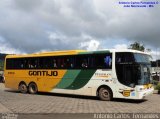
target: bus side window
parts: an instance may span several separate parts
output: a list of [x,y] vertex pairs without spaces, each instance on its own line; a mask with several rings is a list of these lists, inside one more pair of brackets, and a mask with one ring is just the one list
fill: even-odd
[[56,59],[53,59],[53,67],[56,68],[57,68],[57,63]]
[[27,61],[24,59],[22,59],[21,68],[23,69],[27,68],[26,65]]
[[69,57],[67,57],[66,60],[66,66],[67,70],[69,68],[74,68],[73,58]]
[[61,68],[65,68],[66,67],[66,63],[64,58],[61,58]]
[[28,68],[34,69],[38,68],[38,59],[34,58],[30,59],[28,61]]
[[70,68],[74,68],[74,64],[75,66],[74,62],[74,58],[72,58],[74,57],[70,58],[70,65],[69,63]]
[[34,64],[34,68],[38,68],[38,59],[35,59]]
[[90,68],[90,55],[77,55],[74,60],[75,62],[75,68],[81,69],[85,69]]
[[95,55],[95,67],[98,69],[111,69],[112,67],[112,54],[97,54],[99,55]]
[[21,59],[21,66],[20,64],[21,69],[24,69],[25,67],[24,59]]
[[60,58],[58,58],[58,68],[64,68],[64,59]]
[[106,67],[109,67],[107,68],[111,67],[112,63],[112,61],[111,56],[106,56],[104,59],[104,60]]
[[16,59],[14,65],[15,68],[16,66],[16,69],[21,69],[21,59]]
[[86,59],[83,59],[82,63],[81,67],[82,65],[82,68],[88,68],[88,63]]
[[38,63],[37,68],[40,69],[46,69],[47,67],[46,61],[47,61],[46,57],[39,57],[38,59]]
[[28,66],[29,70],[31,68],[33,68],[33,66],[30,60],[28,62]]

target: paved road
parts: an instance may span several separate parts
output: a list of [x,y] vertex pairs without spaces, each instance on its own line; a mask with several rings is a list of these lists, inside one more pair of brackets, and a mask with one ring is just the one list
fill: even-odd
[[16,91],[13,91],[5,88],[3,84],[0,84],[0,113],[5,113],[9,112],[10,113],[39,113],[43,114],[54,113],[160,113],[160,95],[156,94],[154,94],[148,97],[144,100],[142,101],[124,100],[120,99],[116,99],[113,101],[101,101],[95,97],[76,96],[72,95],[63,95],[57,94],[41,93],[36,95],[26,94],[22,94]]

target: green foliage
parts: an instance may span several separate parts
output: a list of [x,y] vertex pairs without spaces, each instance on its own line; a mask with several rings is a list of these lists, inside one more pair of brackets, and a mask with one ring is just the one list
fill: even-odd
[[138,50],[144,52],[146,50],[147,52],[151,52],[151,49],[146,49],[144,46],[144,45],[138,42],[133,42],[135,43],[130,44],[129,49]]
[[160,81],[155,87],[155,89],[160,91]]
[[0,60],[0,71],[3,70],[4,70],[4,61],[2,60]]
[[158,85],[159,81],[155,80],[152,80],[152,84],[157,85]]

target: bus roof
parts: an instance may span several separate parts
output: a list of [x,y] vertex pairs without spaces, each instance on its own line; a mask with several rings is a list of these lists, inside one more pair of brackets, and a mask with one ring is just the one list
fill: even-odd
[[29,54],[24,54],[20,55],[22,54],[17,55],[15,54],[11,55],[7,55],[6,59],[7,58],[13,58],[18,57],[16,58],[21,57],[31,57],[44,56],[49,56],[54,55],[52,56],[65,55],[72,55],[79,54],[81,52],[87,52],[84,50],[66,50],[62,51],[58,51],[44,52]]
[[101,51],[105,50],[109,50],[111,52],[127,52],[138,53],[151,55],[149,53],[136,50],[130,49],[102,49]]
[[47,52],[37,53],[29,54],[15,55],[16,54],[12,55],[7,55],[6,58],[17,58],[28,57],[32,57],[47,56],[52,56],[50,55],[55,56],[69,55],[84,54],[91,54],[104,53],[119,52],[130,52],[137,53],[146,54],[150,55],[147,53],[135,50],[127,49],[122,49],[124,50],[118,49],[103,49],[101,50],[92,51],[82,50],[72,50],[56,51]]

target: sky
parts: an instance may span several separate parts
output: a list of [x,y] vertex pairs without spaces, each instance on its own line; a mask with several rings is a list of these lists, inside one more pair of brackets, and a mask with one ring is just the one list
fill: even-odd
[[[159,54],[160,48],[160,4],[156,5],[152,8],[125,8],[119,4],[119,1],[126,1],[124,0],[0,0],[0,52],[7,53],[31,53],[47,51],[79,49],[93,50],[114,48],[119,49],[123,49],[128,48],[129,44],[130,44],[136,41],[141,43],[145,45],[145,47],[152,49],[152,54]],[[138,0],[131,0],[134,1],[140,1]]]

